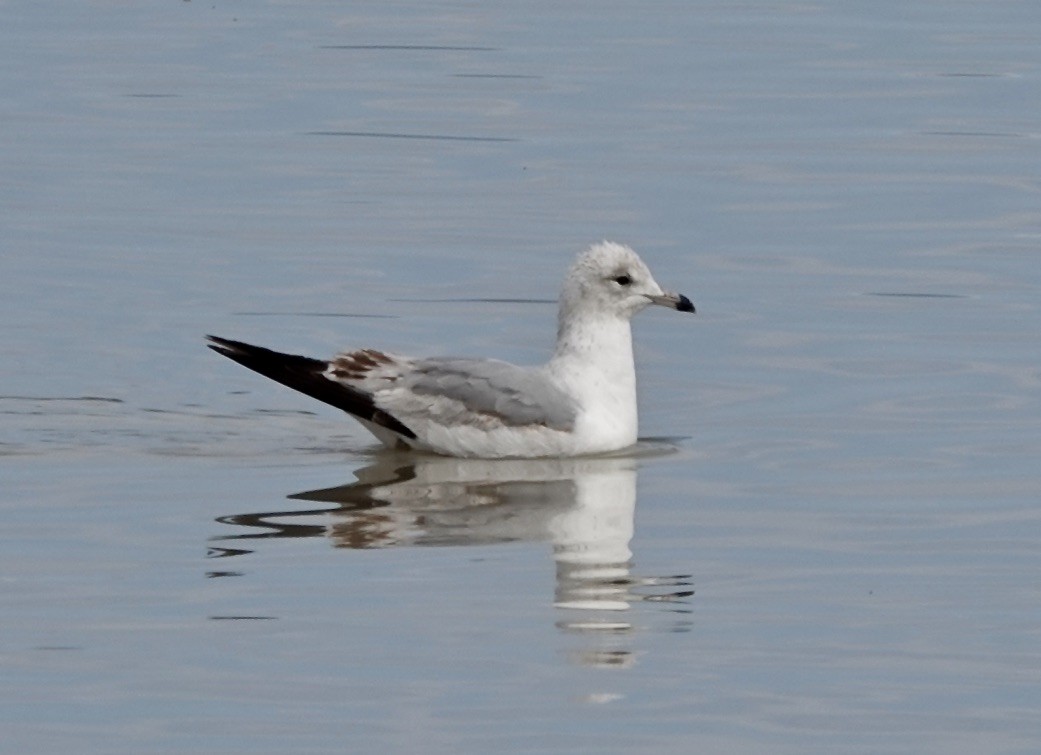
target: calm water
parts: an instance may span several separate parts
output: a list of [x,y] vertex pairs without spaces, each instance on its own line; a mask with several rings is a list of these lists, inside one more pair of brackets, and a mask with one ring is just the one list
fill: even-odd
[[[1041,746],[1041,211],[1041,14],[1031,2],[795,3],[426,3],[195,3],[7,5],[0,31],[0,223],[0,513],[0,751],[14,753],[558,752],[1035,753]],[[643,441],[636,452],[609,459],[491,464],[382,455],[359,427],[206,351],[207,331],[320,357],[347,345],[537,361],[548,355],[558,280],[577,249],[604,236],[634,244],[664,284],[692,296],[698,319],[648,311],[637,323]]]

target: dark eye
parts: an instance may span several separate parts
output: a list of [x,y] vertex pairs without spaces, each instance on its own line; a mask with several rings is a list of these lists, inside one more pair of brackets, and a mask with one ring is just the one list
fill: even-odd
[[627,286],[631,284],[632,280],[630,276],[626,275],[620,275],[612,279],[617,283],[622,286]]

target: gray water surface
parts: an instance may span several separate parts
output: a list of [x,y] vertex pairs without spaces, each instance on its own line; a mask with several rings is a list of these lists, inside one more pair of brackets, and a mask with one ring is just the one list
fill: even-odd
[[[0,227],[0,753],[417,752],[1035,753],[1041,746],[1041,265],[1040,14],[1031,2],[799,3],[229,3],[192,1],[154,4],[40,3],[6,6],[0,30]],[[648,311],[635,322],[643,441],[635,451],[600,460],[488,463],[388,456],[355,423],[207,352],[201,337],[210,332],[314,357],[361,345],[419,354],[486,355],[530,364],[546,358],[553,338],[556,290],[573,253],[603,237],[633,244],[665,285],[693,298],[698,317]]]

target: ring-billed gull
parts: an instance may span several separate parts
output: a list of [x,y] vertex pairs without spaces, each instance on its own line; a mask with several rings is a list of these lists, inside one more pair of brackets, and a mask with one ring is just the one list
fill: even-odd
[[527,457],[569,457],[614,451],[633,445],[637,439],[637,401],[630,318],[652,303],[692,314],[695,308],[686,296],[663,291],[639,256],[628,246],[604,241],[579,254],[566,276],[560,298],[556,347],[552,357],[544,366],[524,367],[493,359],[405,357],[371,349],[343,352],[329,361],[285,354],[241,342],[210,336],[209,348],[269,378],[351,414],[386,445],[461,457],[488,458]]

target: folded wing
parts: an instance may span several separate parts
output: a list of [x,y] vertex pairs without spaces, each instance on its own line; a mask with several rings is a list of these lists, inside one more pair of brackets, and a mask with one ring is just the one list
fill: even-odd
[[573,430],[578,406],[539,368],[520,367],[503,361],[456,358],[412,359],[369,349],[344,352],[328,362],[307,357],[286,354],[232,340],[209,336],[211,349],[275,381],[353,415],[385,442],[393,444],[384,429],[411,445],[426,446],[425,436],[439,428],[468,426],[490,431],[502,428],[543,429],[565,432]]
[[539,426],[566,432],[573,428],[577,410],[573,401],[538,368],[521,367],[497,360],[479,360],[452,358],[416,360],[413,369],[404,381],[405,388],[431,408],[439,407],[445,420],[474,424],[513,427]]

